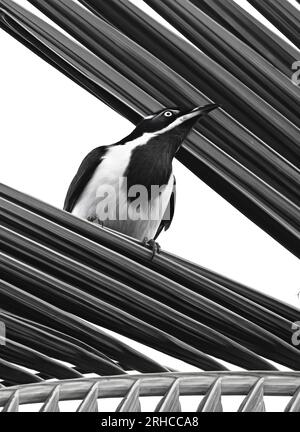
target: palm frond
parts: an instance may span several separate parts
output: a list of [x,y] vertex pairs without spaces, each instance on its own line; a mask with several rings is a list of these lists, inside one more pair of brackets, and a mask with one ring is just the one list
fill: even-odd
[[[51,327],[96,348],[115,360],[126,370],[126,363],[109,348],[101,347],[96,339],[103,336],[94,328],[94,339],[84,327],[78,332],[78,320],[73,314],[92,323],[111,330],[185,361],[202,369],[224,369],[214,358],[218,358],[248,369],[275,369],[266,359],[272,360],[294,369],[298,368],[300,352],[290,344],[292,320],[297,313],[296,309],[285,307],[291,314],[291,318],[287,319],[216,283],[201,279],[182,262],[180,267],[177,263],[163,256],[151,261],[149,251],[125,237],[105,229],[101,229],[64,212],[2,186],[0,192],[6,199],[0,198],[1,229],[0,264],[2,277],[0,296],[8,311],[49,326],[49,318],[55,314],[56,325],[51,319]],[[135,362],[128,365],[143,372],[144,363],[153,370],[159,366],[135,353]],[[126,248],[122,247],[122,254],[114,250],[115,243],[120,249],[120,241],[139,256],[147,255],[148,259],[134,260],[127,255]],[[92,240],[83,236],[83,232],[95,230],[97,237]],[[175,282],[176,276],[181,271],[187,285]],[[54,349],[48,340],[46,346],[39,343],[40,351]],[[235,307],[225,308],[223,303],[226,296]],[[170,273],[174,269],[172,278],[161,274],[164,267]],[[214,288],[218,293],[212,301],[208,296]],[[262,320],[269,331],[261,325]],[[74,319],[76,323],[76,332],[74,332]],[[189,287],[192,280],[194,289]],[[84,369],[82,362],[79,369]],[[148,265],[141,263],[147,261]]]
[[233,0],[226,0],[226,2],[219,0],[191,0],[192,3],[238,38],[260,54],[289,78],[291,74],[291,65],[299,58],[299,51],[271,30],[239,5]]
[[[72,364],[76,364],[80,358],[80,368],[83,373],[89,373],[93,372],[100,375],[111,374],[117,374],[126,373],[123,369],[102,353],[98,352],[92,347],[80,341],[65,334],[43,325],[38,324],[38,323],[7,312],[0,311],[0,317],[1,321],[6,323],[6,337],[26,347],[32,348],[50,357]],[[10,349],[8,342],[6,341],[6,347]],[[29,361],[26,366],[32,366]]]
[[[294,355],[296,350],[289,345],[292,322],[286,321],[275,315],[269,314],[265,315],[265,323],[272,316],[274,325],[269,321],[271,333],[253,323],[253,317],[258,315],[256,305],[250,306],[248,302],[237,302],[236,311],[240,315],[245,303],[251,307],[248,316],[251,320],[239,317],[229,309],[225,309],[223,305],[223,291],[221,287],[218,299],[219,303],[213,302],[205,297],[180,285],[172,280],[161,277],[158,273],[154,273],[125,258],[108,252],[107,261],[104,260],[104,253],[96,245],[78,238],[75,248],[66,250],[67,257],[62,255],[61,241],[58,242],[59,253],[52,250],[53,238],[66,239],[69,233],[63,230],[54,234],[56,225],[52,224],[52,230],[45,247],[21,235],[17,235],[3,226],[8,225],[15,225],[18,211],[13,204],[8,214],[2,214],[3,227],[0,236],[2,243],[2,249],[17,258],[52,275],[78,287],[90,294],[105,301],[120,309],[124,309],[131,314],[155,326],[159,323],[162,329],[166,320],[171,326],[164,329],[174,335],[180,334],[187,325],[196,330],[194,320],[199,320],[203,323],[219,331],[229,338],[239,340],[247,347],[263,355],[271,355],[277,361],[288,365],[290,360],[284,358],[283,353]],[[24,274],[25,270],[20,263],[10,264],[10,275],[8,281],[14,283],[19,273]],[[33,289],[33,278],[41,282],[42,276],[35,273],[33,268],[27,270],[28,278],[31,277],[29,289]],[[82,260],[91,249],[96,261],[88,260],[93,268],[81,264]],[[273,336],[278,327],[285,330],[285,342],[277,336]],[[192,343],[193,338],[190,332],[186,336],[182,333],[183,341]],[[20,220],[19,229],[22,233],[28,221]],[[143,274],[144,280],[137,282],[137,274]],[[147,310],[140,311],[140,304],[147,305]],[[38,221],[31,221],[36,230],[38,226]],[[36,236],[36,232],[30,232],[30,239]],[[191,321],[184,319],[184,315],[191,317]],[[112,327],[111,330],[120,331],[118,327]],[[77,253],[81,248],[82,252],[79,258]],[[39,223],[50,224],[41,219]],[[3,269],[7,269],[6,264],[2,263]],[[40,244],[42,236],[37,237]],[[69,259],[75,253],[75,258]],[[209,352],[216,356],[216,352]],[[132,269],[129,274],[127,269]],[[262,309],[261,316],[265,313]],[[31,215],[28,211],[29,220]],[[36,295],[36,291],[31,292]]]
[[[6,324],[6,345],[1,347],[0,372],[0,404],[5,412],[18,410],[23,403],[43,403],[41,411],[59,411],[61,401],[81,399],[78,411],[97,411],[99,397],[120,397],[117,412],[141,410],[141,396],[161,396],[155,411],[180,411],[182,395],[203,395],[197,411],[223,411],[222,395],[245,395],[238,411],[265,411],[264,395],[292,395],[285,411],[299,411],[300,373],[278,373],[273,363],[299,370],[300,350],[291,343],[292,325],[299,318],[299,310],[266,295],[164,251],[151,261],[151,252],[137,242],[107,229],[102,229],[4,185],[0,185],[0,319]],[[299,55],[297,49],[274,34],[232,1],[145,0],[147,4],[157,12],[180,33],[170,30],[127,0],[78,0],[28,0],[58,25],[58,29],[11,0],[0,0],[0,27],[71,79],[135,124],[145,115],[167,105],[202,105],[213,99],[224,107],[195,128],[177,158],[222,196],[294,254],[300,258],[299,163],[299,119],[300,91],[289,79],[289,68]],[[299,47],[297,29],[298,11],[286,1],[249,1]],[[172,373],[169,368],[121,341],[118,334],[201,369],[218,372],[188,374]],[[224,361],[251,370],[264,370],[269,372],[228,373]],[[89,379],[82,376],[91,372],[103,377]]]
[[[284,158],[292,160],[297,164],[298,156],[299,130],[290,122],[283,124],[286,119],[260,98],[256,99],[254,118],[251,106],[256,97],[245,85],[214,62],[210,61],[198,50],[144,14],[131,3],[97,2],[93,7],[98,8],[102,15],[140,44],[143,48],[104,22],[71,2],[49,2],[47,9],[48,14],[50,5],[56,5],[56,20],[75,35],[99,55],[91,54],[60,33],[17,5],[10,6],[2,0],[17,22],[23,17],[23,31],[28,25],[40,45],[41,32],[52,34],[47,43],[44,36],[43,43],[57,49],[62,56],[60,45],[75,69],[91,80],[95,92],[95,84],[112,93],[113,97],[107,99],[110,106],[116,97],[123,102],[122,113],[138,120],[137,114],[144,114],[157,108],[168,101],[174,103],[203,103],[209,99],[200,93],[201,87],[208,96],[219,100],[218,94],[225,94],[219,85],[224,87],[224,76],[228,76],[228,89],[230,93],[224,102],[227,111],[233,113],[228,105],[234,94],[231,85],[246,92],[233,100],[244,105],[237,110],[246,110],[244,125],[248,127],[247,121],[253,117],[257,137],[227,114],[221,112],[199,128],[199,133],[192,134],[185,147],[177,157],[202,179],[246,215],[299,257],[299,169]],[[131,64],[131,74],[126,78],[114,69],[115,73],[104,77],[104,73],[109,73],[108,64],[99,58],[100,53],[115,69],[126,52],[126,65],[123,61],[124,71]],[[75,26],[88,20],[89,33],[86,37],[87,25],[80,30]],[[148,96],[149,86],[157,88],[161,96],[157,101],[157,91]],[[214,96],[209,93],[208,79],[213,79]],[[137,70],[137,57],[141,64],[147,65],[148,72],[145,79],[145,65]],[[291,150],[296,157],[291,157],[286,154],[292,136]],[[269,136],[264,145],[260,131]],[[65,13],[64,23],[59,19],[62,9]],[[210,68],[208,78],[203,66]],[[74,78],[78,82],[80,78],[77,71]],[[263,129],[258,129],[263,117]],[[103,47],[98,43],[100,39],[105,42]],[[273,130],[281,125],[281,132]],[[120,113],[120,103],[115,107]],[[96,66],[103,72],[95,71]],[[256,118],[258,111],[261,119]],[[100,98],[104,96],[100,89]],[[236,119],[241,120],[234,112]],[[268,114],[270,122],[266,121]],[[74,10],[76,19],[74,24]],[[82,85],[87,85],[85,80]]]
[[177,1],[167,0],[163,2],[155,0],[146,0],[147,4],[155,9],[159,14],[167,19],[171,24],[191,41],[197,47],[215,61],[222,66],[275,109],[292,122],[299,127],[300,123],[299,117],[297,113],[299,105],[299,90],[291,81],[290,77],[285,76],[254,50],[220,25],[203,12],[191,2],[187,1]]
[[267,0],[263,2],[256,0],[249,0],[250,5],[251,4],[259,11],[277,28],[290,40],[300,49],[299,23],[300,19],[300,14],[299,10],[292,5],[289,1],[285,0],[282,1],[278,0]]
[[99,403],[108,398],[122,398],[115,412],[142,412],[140,398],[144,399],[151,396],[159,397],[159,401],[153,411],[158,412],[177,412],[181,410],[181,403],[184,397],[193,395],[200,400],[197,411],[204,412],[214,412],[223,410],[223,396],[233,395],[244,396],[237,411],[244,412],[265,412],[265,396],[290,396],[289,401],[285,408],[286,412],[299,412],[299,394],[300,378],[299,373],[268,373],[256,372],[248,373],[227,372],[221,373],[212,372],[208,373],[175,373],[108,377],[70,380],[65,380],[49,383],[41,383],[0,389],[0,404],[4,411],[17,411],[25,404],[42,404],[40,412],[59,411],[61,403],[70,400],[80,400],[77,412],[97,412]]
[[[219,103],[233,116],[256,135],[261,138],[270,146],[296,164],[298,164],[299,152],[298,129],[266,102],[251,91],[229,72],[194,46],[176,35],[133,4],[125,0],[112,0],[108,2],[100,0],[93,0],[89,3],[98,11],[101,16],[108,20],[125,34],[160,59],[189,82],[195,86],[199,92],[203,91],[207,97]],[[284,123],[288,129],[279,129]]]

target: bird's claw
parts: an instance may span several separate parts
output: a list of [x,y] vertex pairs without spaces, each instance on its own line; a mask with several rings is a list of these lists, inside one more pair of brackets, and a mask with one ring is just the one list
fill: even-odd
[[90,216],[90,217],[87,218],[87,222],[88,221],[96,225],[100,225],[102,229],[103,227],[104,229],[104,222],[101,220],[99,218]]
[[143,244],[148,248],[152,250],[152,255],[151,259],[152,261],[155,256],[155,255],[160,253],[161,251],[161,247],[159,244],[159,243],[152,239],[149,240],[146,236],[143,241]]

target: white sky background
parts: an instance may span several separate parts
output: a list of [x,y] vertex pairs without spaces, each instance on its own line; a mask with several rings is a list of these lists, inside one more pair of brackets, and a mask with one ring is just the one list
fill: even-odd
[[[96,146],[110,144],[119,140],[129,133],[133,128],[132,124],[111,110],[94,97],[57,71],[3,31],[0,31],[0,112],[1,136],[0,181],[21,191],[61,208],[70,182],[84,156]],[[297,295],[300,290],[300,271],[299,260],[295,257],[179,163],[174,161],[174,170],[177,180],[177,199],[175,216],[170,230],[160,236],[159,241],[164,249],[187,258],[213,270],[298,307],[300,304]],[[245,0],[235,1],[252,12],[254,10]],[[27,5],[26,0],[17,0],[20,5]],[[138,5],[142,4],[141,0],[132,0]],[[178,361],[171,365],[178,368]]]

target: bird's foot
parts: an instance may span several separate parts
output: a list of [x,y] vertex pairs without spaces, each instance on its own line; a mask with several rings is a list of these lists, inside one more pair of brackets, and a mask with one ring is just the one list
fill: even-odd
[[87,220],[88,221],[94,224],[99,225],[103,228],[104,226],[104,222],[97,217],[88,217]]
[[159,243],[152,239],[149,240],[146,236],[143,241],[143,245],[152,250],[152,255],[151,259],[152,261],[155,256],[155,255],[160,253],[161,251],[161,247],[159,244]]

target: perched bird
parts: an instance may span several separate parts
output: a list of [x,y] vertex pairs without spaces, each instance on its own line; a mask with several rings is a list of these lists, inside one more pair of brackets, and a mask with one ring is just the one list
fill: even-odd
[[81,218],[112,229],[125,234],[148,244],[153,248],[153,252],[157,251],[158,245],[155,241],[163,229],[167,230],[170,226],[173,217],[175,205],[175,178],[172,171],[172,161],[187,135],[197,121],[219,106],[215,104],[209,104],[189,110],[184,110],[177,108],[167,108],[144,118],[128,136],[115,144],[97,147],[88,154],[81,164],[68,190],[63,209]]

